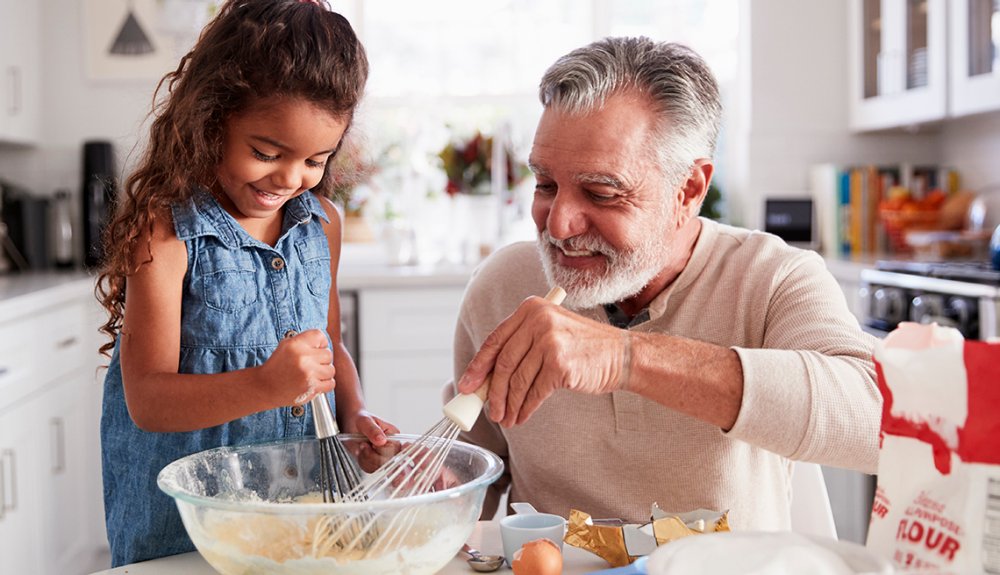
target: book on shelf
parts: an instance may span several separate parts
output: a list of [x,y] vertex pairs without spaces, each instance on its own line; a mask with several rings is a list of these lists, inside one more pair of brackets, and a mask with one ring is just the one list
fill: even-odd
[[[934,190],[952,193],[958,190],[959,177],[953,168],[922,164],[873,165],[869,164],[847,165],[825,163],[812,166],[809,174],[810,186],[816,207],[821,242],[820,249],[825,255],[846,257],[903,252],[907,249],[904,236],[908,224],[900,219],[887,219],[888,206],[900,204],[899,195],[905,195],[903,202],[916,209],[923,209],[922,201]],[[927,225],[928,218],[921,218],[921,225]],[[893,202],[888,201],[893,197],[898,198]],[[924,213],[929,218],[934,214]]]

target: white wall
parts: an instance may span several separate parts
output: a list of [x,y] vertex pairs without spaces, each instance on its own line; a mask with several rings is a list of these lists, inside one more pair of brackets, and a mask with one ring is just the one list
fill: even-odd
[[808,195],[808,173],[810,165],[827,162],[853,164],[939,161],[941,154],[940,138],[935,133],[919,134],[897,133],[891,134],[853,135],[848,131],[847,2],[826,0],[751,0],[749,12],[749,34],[742,39],[741,64],[749,79],[744,88],[742,116],[745,120],[739,148],[745,151],[745,174],[738,190],[744,219],[740,224],[759,228],[764,198],[771,196]]
[[42,2],[42,27],[37,37],[43,65],[41,145],[33,149],[0,148],[0,173],[4,178],[26,186],[37,194],[48,195],[58,188],[67,188],[74,194],[79,193],[82,177],[82,144],[89,139],[105,139],[114,143],[120,170],[128,154],[142,132],[142,123],[150,107],[155,80],[123,81],[96,81],[87,79],[84,63],[83,4],[82,0],[29,0]]
[[982,191],[988,188],[1000,192],[1000,111],[951,121],[944,128],[942,134],[942,161],[947,164],[960,167],[960,173],[964,187],[974,191]]

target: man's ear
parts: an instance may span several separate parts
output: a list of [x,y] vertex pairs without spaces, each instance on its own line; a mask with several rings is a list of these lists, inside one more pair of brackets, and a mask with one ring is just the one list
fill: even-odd
[[707,193],[714,170],[714,165],[710,159],[697,159],[694,164],[688,177],[681,189],[681,209],[686,215],[685,219],[697,216]]

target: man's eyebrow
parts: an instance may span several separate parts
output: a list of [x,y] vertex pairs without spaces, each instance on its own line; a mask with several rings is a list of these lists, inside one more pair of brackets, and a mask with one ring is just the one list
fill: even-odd
[[[580,184],[588,184],[605,186],[624,191],[629,187],[618,177],[614,175],[606,173],[581,173],[573,177],[574,182]],[[544,177],[550,177],[549,171],[540,165],[533,163],[529,160],[528,165],[529,169],[537,176]]]
[[543,167],[539,165],[534,163],[529,159],[527,165],[530,170],[537,176],[541,176],[545,177],[549,176],[549,172]]
[[610,187],[615,189],[624,191],[628,188],[623,181],[618,177],[611,174],[603,173],[582,173],[574,176],[574,182],[581,184],[593,184]]

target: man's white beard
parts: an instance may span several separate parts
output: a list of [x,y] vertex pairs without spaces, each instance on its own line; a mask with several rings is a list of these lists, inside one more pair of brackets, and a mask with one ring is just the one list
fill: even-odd
[[[632,250],[625,252],[617,250],[597,235],[580,236],[564,240],[554,240],[545,229],[538,233],[537,243],[546,277],[550,285],[559,286],[566,290],[567,296],[562,305],[570,309],[580,310],[622,301],[637,294],[661,272],[668,256],[666,249],[659,240],[648,239],[643,241]],[[558,264],[558,255],[561,248],[571,251],[591,251],[606,258],[608,264],[602,272],[569,268]]]

